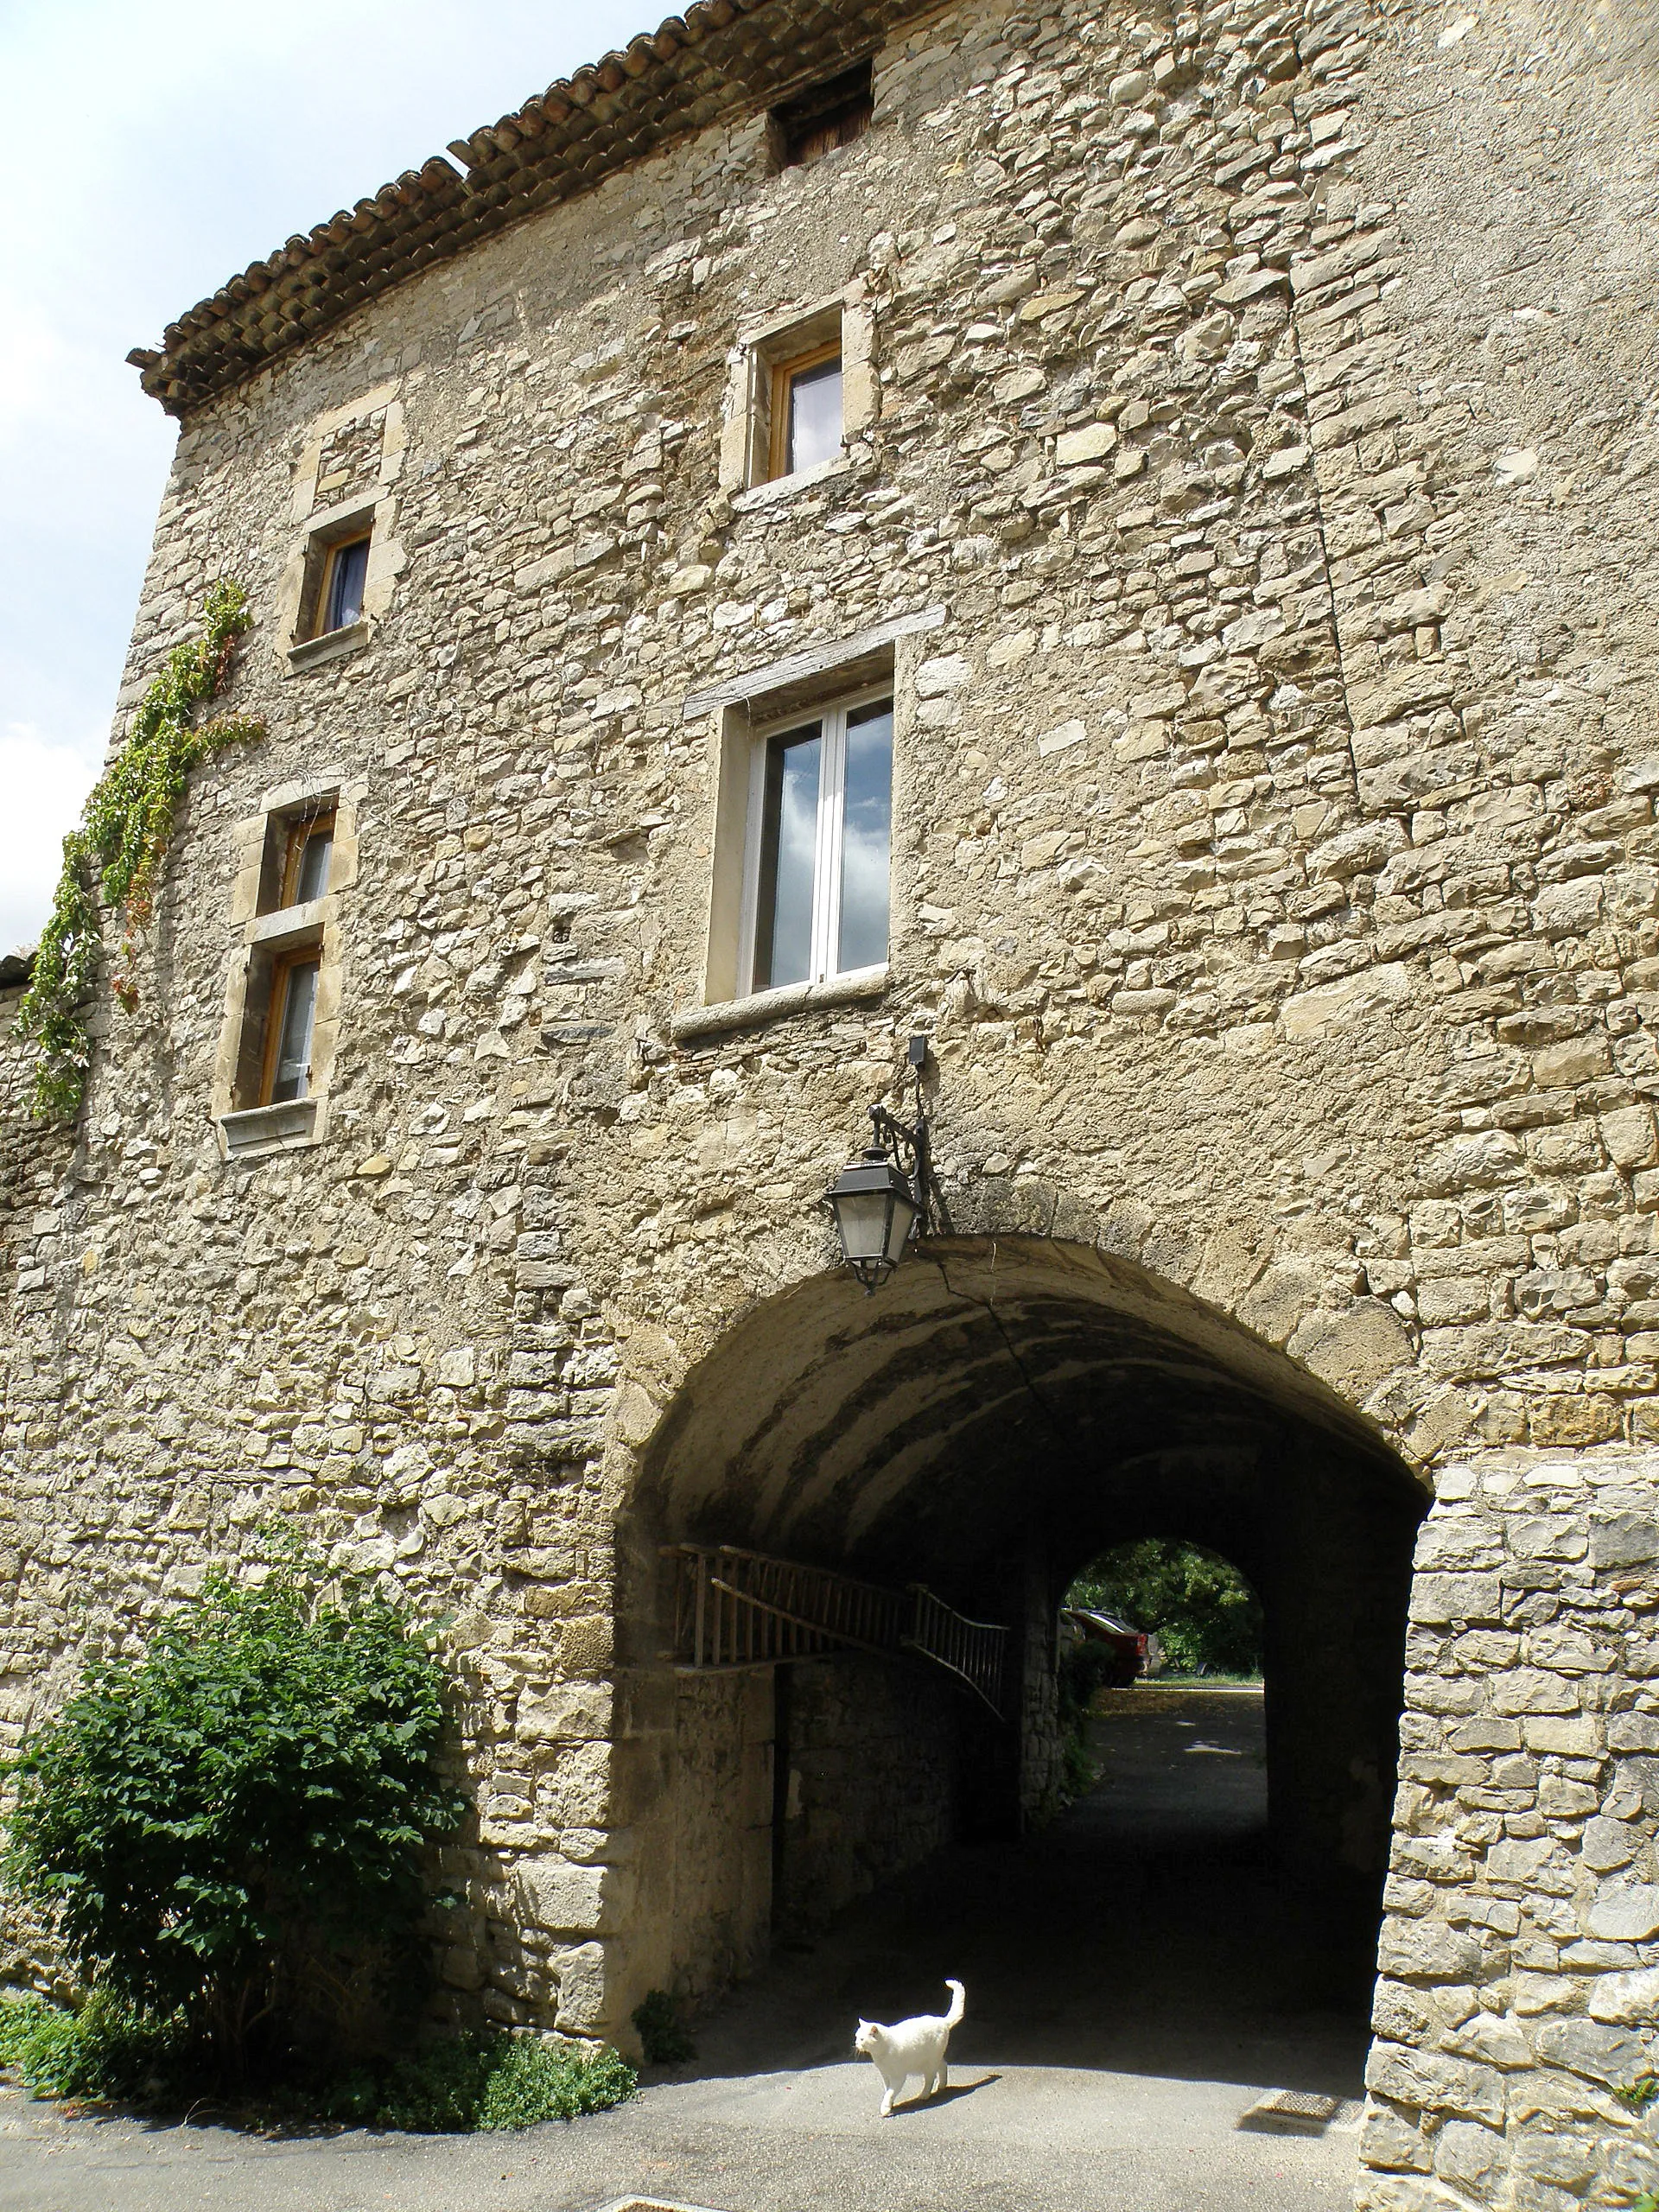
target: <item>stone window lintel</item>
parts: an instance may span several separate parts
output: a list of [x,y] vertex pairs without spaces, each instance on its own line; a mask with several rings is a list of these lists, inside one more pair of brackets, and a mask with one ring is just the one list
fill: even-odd
[[319,938],[325,926],[338,916],[338,901],[334,891],[317,899],[257,916],[248,923],[245,940],[249,945],[259,945],[270,951],[279,951]]
[[[896,617],[843,638],[805,647],[783,658],[687,696],[682,708],[682,721],[692,722],[715,710],[741,703],[770,717],[776,696],[803,682],[822,682],[828,690],[842,690],[862,679],[859,666],[869,655],[907,636],[932,632],[944,626],[947,610],[941,603]],[[787,711],[787,702],[778,704],[777,711]]]

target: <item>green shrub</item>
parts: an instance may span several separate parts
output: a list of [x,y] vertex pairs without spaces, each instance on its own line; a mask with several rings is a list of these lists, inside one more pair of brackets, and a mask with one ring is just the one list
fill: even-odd
[[188,2038],[180,2021],[156,2023],[131,2012],[103,1992],[94,1992],[78,2012],[69,2012],[33,1994],[0,1998],[0,2063],[15,2069],[31,2095],[41,2099],[139,2100],[156,2094],[188,2063]]
[[10,1825],[10,1877],[54,1917],[68,1953],[102,1996],[131,2014],[181,2021],[211,2044],[222,2079],[240,2083],[251,2060],[279,2071],[288,2051],[359,2037],[378,2008],[410,2001],[429,1953],[420,1939],[424,1846],[460,1822],[464,1800],[440,1779],[435,1763],[445,1726],[446,1681],[428,1639],[401,1607],[373,1596],[327,1597],[316,1566],[289,1553],[256,1589],[213,1577],[197,1602],[168,1617],[141,1657],[102,1663],[12,1765],[19,1791]]
[[1083,1640],[1061,1652],[1058,1672],[1058,1714],[1063,1728],[1074,1729],[1080,1726],[1098,1691],[1116,1680],[1122,1666],[1122,1656],[1109,1645],[1096,1640]]
[[625,2101],[636,2092],[639,2077],[613,2048],[553,2043],[484,2031],[434,2041],[416,2053],[379,2068],[357,2069],[320,2100],[324,2117],[414,2133],[515,2129],[552,2120],[569,2120]]
[[509,2038],[506,2056],[490,2072],[476,2125],[482,2130],[515,2129],[548,2120],[569,2120],[626,2101],[636,2093],[639,2076],[614,2049],[563,2049],[523,2038]]
[[[613,2049],[523,2038],[487,2031],[435,2039],[410,2056],[284,2083],[274,2096],[274,2108],[289,2120],[335,2121],[416,2133],[515,2129],[551,2120],[569,2120],[622,2102],[636,2093],[637,2074]],[[0,2065],[13,2067],[34,2097],[146,2104],[192,2101],[200,2088],[207,2054],[178,2018],[160,2023],[134,2013],[97,1991],[77,2012],[68,2012],[32,1994],[0,1999]]]
[[1059,1795],[1062,1804],[1070,1804],[1088,1795],[1100,1780],[1100,1766],[1089,1752],[1080,1719],[1066,1732],[1062,1742]]
[[676,2002],[666,1990],[652,1989],[632,2012],[632,2020],[639,2035],[645,2059],[652,2064],[672,2064],[696,2056],[696,2044],[681,2019]]

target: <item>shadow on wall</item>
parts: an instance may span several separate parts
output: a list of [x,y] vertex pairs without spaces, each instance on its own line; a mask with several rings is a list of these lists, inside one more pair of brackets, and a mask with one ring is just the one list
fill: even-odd
[[[1412,1547],[1427,1494],[1372,1427],[1291,1359],[1186,1294],[1091,1249],[1044,1240],[951,1239],[868,1300],[842,1278],[817,1277],[753,1310],[689,1376],[647,1448],[620,1558],[618,1619],[630,1723],[618,1752],[619,1809],[639,1834],[642,1891],[634,1955],[653,1982],[695,1990],[749,1970],[765,1953],[774,1914],[810,1897],[824,1910],[893,1876],[948,1834],[1011,1835],[1055,1797],[1063,1743],[1054,1691],[1055,1610],[1072,1573],[1111,1545],[1155,1535],[1205,1546],[1236,1562],[1261,1597],[1265,1617],[1266,1746],[1274,1855],[1306,1894],[1357,1895],[1372,1910],[1386,1862]],[[842,1662],[805,1688],[806,1669],[686,1682],[662,1662],[673,1632],[660,1545],[691,1539],[731,1542],[899,1587],[919,1580],[967,1614],[1010,1623],[1017,1653],[1018,1722],[1000,1727],[957,1698],[873,1688]]]

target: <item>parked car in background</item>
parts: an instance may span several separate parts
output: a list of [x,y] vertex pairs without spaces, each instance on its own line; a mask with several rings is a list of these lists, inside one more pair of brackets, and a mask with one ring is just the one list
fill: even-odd
[[1148,1669],[1153,1638],[1114,1616],[1078,1607],[1063,1608],[1060,1617],[1062,1649],[1084,1645],[1103,1647],[1111,1656],[1111,1667],[1103,1678],[1107,1687],[1127,1688]]

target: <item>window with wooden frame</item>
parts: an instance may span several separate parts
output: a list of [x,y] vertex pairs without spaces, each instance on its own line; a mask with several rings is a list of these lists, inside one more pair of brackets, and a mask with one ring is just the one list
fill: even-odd
[[237,1111],[301,1101],[311,1095],[310,1065],[322,967],[325,923],[302,912],[328,896],[333,874],[337,804],[335,794],[323,792],[289,810],[270,811],[266,819],[256,908],[262,935],[251,953],[232,1103]]
[[283,907],[306,904],[326,894],[328,887],[335,827],[334,810],[331,808],[325,812],[296,817],[286,823],[278,904]]
[[728,377],[722,411],[719,467],[721,488],[737,497],[753,493],[760,504],[792,496],[793,489],[849,473],[869,449],[867,442],[877,417],[879,379],[874,358],[874,318],[862,281],[832,296],[741,327],[728,358]]
[[236,939],[226,976],[225,1020],[214,1063],[212,1108],[222,1159],[242,1159],[321,1143],[327,1134],[329,1092],[340,1040],[342,915],[358,873],[357,825],[366,785],[331,768],[266,791],[258,811],[234,824],[237,866],[231,918]]
[[309,1094],[312,1048],[321,959],[321,946],[313,944],[276,954],[272,964],[264,1057],[257,1104],[273,1104],[305,1098]]
[[740,993],[760,991],[880,966],[888,957],[893,702],[888,687],[757,732],[752,752],[738,969]]
[[842,343],[838,328],[833,336],[801,353],[774,361],[770,367],[768,476],[773,480],[796,474],[838,458],[842,452],[843,423]]
[[361,620],[371,543],[371,534],[367,531],[332,543],[322,549],[322,563],[316,586],[311,636],[319,638],[353,626]]
[[321,931],[306,931],[298,941],[255,945],[250,953],[238,1053],[229,1106],[233,1114],[306,1101],[313,1096],[313,1060],[321,994],[324,948]]
[[272,812],[266,820],[256,911],[261,917],[326,897],[331,887],[336,825],[336,802],[333,797],[321,797],[292,810]]
[[771,111],[770,124],[774,162],[779,167],[809,165],[864,135],[869,130],[874,112],[872,63],[868,58],[838,74],[812,86]]

